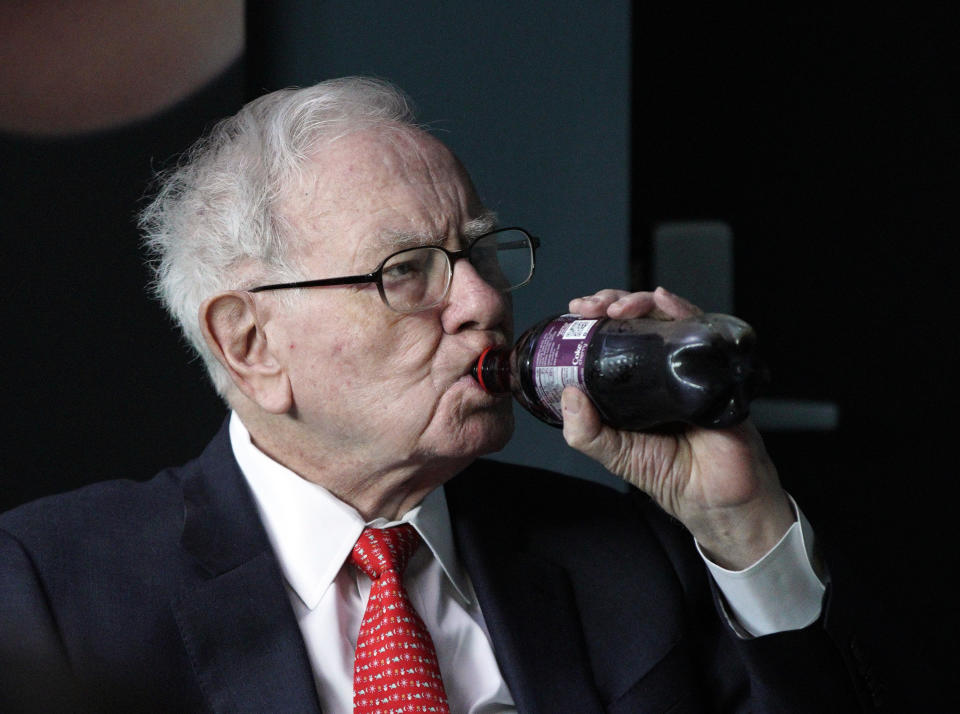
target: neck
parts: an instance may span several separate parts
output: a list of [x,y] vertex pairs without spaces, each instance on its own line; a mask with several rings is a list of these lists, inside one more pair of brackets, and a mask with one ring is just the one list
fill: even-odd
[[275,415],[265,420],[238,412],[254,445],[265,454],[303,478],[322,487],[355,509],[368,521],[378,518],[397,520],[421,502],[430,492],[450,479],[471,462],[471,458],[438,458],[433,455],[408,455],[401,459],[371,458],[370,453],[379,453],[383,450],[366,449],[361,453],[352,452],[342,442],[335,448],[328,448],[285,427],[290,424],[274,424]]

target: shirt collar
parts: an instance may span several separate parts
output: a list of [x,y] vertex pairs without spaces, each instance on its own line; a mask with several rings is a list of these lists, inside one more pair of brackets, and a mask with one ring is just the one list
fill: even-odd
[[379,518],[366,523],[358,511],[322,487],[306,480],[262,452],[253,444],[248,431],[234,411],[229,424],[230,441],[235,458],[253,493],[260,517],[287,581],[307,608],[315,609],[349,555],[365,526],[383,527],[407,521],[416,529],[465,604],[471,604],[470,589],[454,548],[449,514],[442,487],[435,489],[397,522]]

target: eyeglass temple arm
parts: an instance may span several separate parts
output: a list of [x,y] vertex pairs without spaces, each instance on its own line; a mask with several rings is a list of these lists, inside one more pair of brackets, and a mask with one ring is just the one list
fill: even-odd
[[[264,285],[252,288],[247,291],[252,293],[272,290],[315,287],[324,286],[353,284],[377,282],[377,271],[363,275],[348,276],[339,278],[317,279],[295,282]],[[536,236],[527,234],[535,252],[540,246],[542,241]],[[499,246],[499,248],[520,248],[525,241],[517,241]]]
[[323,286],[354,284],[376,282],[377,278],[376,272],[371,274],[350,276],[337,278],[321,279],[316,279],[287,283],[264,285],[249,289],[247,292],[258,292],[281,289],[303,288]]

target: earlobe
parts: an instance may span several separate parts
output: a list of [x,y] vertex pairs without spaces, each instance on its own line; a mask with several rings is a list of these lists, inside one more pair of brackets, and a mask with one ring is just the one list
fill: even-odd
[[205,301],[199,309],[199,321],[208,346],[221,364],[228,372],[237,388],[247,397],[268,412],[278,414],[287,412],[292,406],[290,383],[283,365],[272,350],[263,319],[253,296],[247,292],[232,291],[219,294]]

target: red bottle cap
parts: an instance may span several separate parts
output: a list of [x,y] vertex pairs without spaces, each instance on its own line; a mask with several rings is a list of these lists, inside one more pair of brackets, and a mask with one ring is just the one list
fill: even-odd
[[482,351],[477,360],[474,370],[474,375],[483,390],[490,393],[490,390],[483,380],[483,367],[484,361],[489,352],[493,349],[493,346],[489,346]]

